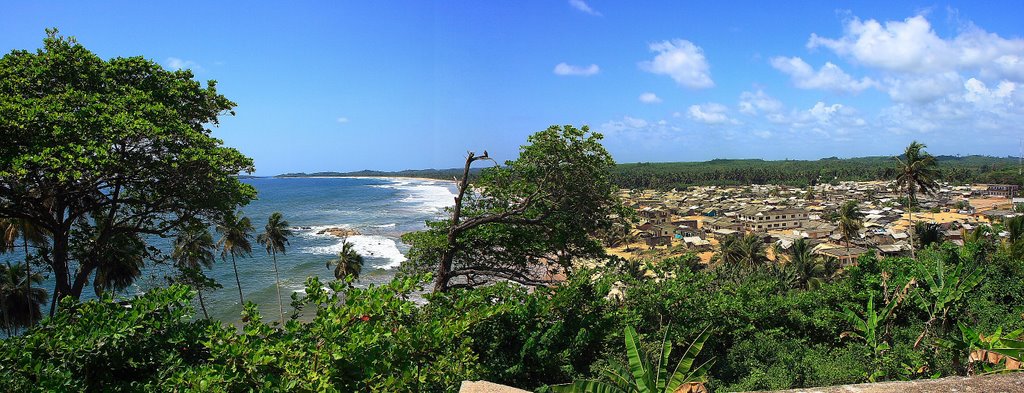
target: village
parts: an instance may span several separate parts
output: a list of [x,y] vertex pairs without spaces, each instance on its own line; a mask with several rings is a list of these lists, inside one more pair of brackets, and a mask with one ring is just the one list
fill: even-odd
[[[997,224],[1017,214],[1015,206],[1024,203],[1024,198],[1017,198],[1021,186],[1002,184],[942,185],[933,195],[918,195],[918,207],[912,212],[906,211],[906,193],[896,191],[892,181],[826,183],[804,188],[771,185],[729,186],[695,186],[684,191],[620,190],[620,198],[637,212],[636,223],[624,242],[609,249],[610,253],[627,259],[648,256],[668,257],[691,253],[697,254],[704,265],[710,263],[721,239],[728,236],[755,234],[765,243],[769,258],[775,260],[774,252],[787,250],[796,240],[802,238],[813,247],[813,253],[847,264],[854,262],[862,255],[872,253],[879,257],[911,256],[913,224],[924,223],[936,231],[942,240],[962,245],[965,234],[980,225]],[[861,225],[856,234],[846,240],[838,226],[836,211],[841,205],[852,200],[857,202]]]

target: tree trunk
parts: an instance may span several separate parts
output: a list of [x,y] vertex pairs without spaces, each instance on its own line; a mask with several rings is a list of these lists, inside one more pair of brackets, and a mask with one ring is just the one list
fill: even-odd
[[909,221],[908,230],[908,237],[911,249],[911,255],[912,259],[916,259],[916,250],[914,244],[914,237],[916,230],[913,219],[913,212],[912,208],[915,198],[913,186],[911,186],[908,192],[908,197],[907,208]]
[[240,304],[244,306],[244,300],[240,283],[240,281],[234,254],[232,254],[232,260],[233,268],[236,279],[236,283],[238,287],[238,291],[240,300]]
[[460,232],[458,226],[460,219],[463,200],[468,184],[468,177],[471,164],[476,158],[474,153],[470,152],[467,157],[462,178],[460,179],[458,193],[455,199],[449,231],[447,237],[447,245],[443,253],[439,264],[435,283],[434,292],[443,292],[447,291],[450,278],[451,267],[458,244],[457,245],[457,238]]
[[[22,231],[23,247],[25,255],[26,276],[25,289],[26,297],[30,296],[31,292],[32,272],[30,262],[28,244],[26,233],[26,225],[22,222]],[[29,318],[29,326],[33,325],[35,321],[34,315],[32,312],[32,302],[27,300],[26,305],[27,309],[26,311]]]
[[272,253],[276,282],[278,302],[279,302],[280,320],[283,327],[284,324],[283,303],[282,301],[280,283],[279,273],[278,266],[276,260],[276,250],[273,250]]
[[204,299],[202,294],[202,290],[197,290],[198,296],[200,303],[205,319],[209,319],[209,316],[206,309]]

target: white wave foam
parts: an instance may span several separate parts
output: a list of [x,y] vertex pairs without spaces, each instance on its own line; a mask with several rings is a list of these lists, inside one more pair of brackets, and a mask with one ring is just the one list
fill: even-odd
[[390,224],[372,225],[372,227],[377,228],[393,228],[397,226],[397,223],[388,223]]
[[[358,253],[365,258],[379,258],[389,260],[388,264],[378,267],[386,269],[397,267],[408,258],[398,249],[396,241],[392,239],[382,236],[368,235],[356,235],[347,237],[348,241],[353,244],[353,249]],[[308,247],[304,248],[300,251],[304,253],[323,255],[335,255],[341,251],[343,243],[341,241],[331,246]]]

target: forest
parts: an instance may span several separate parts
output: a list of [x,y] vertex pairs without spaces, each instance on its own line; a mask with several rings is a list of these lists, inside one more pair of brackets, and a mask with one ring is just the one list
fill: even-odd
[[[622,188],[665,189],[715,185],[779,184],[801,187],[837,181],[862,181],[891,179],[895,173],[893,157],[870,157],[842,158],[826,158],[814,160],[719,159],[703,162],[619,163],[611,170],[613,183]],[[1024,176],[1020,175],[1020,166],[1016,157],[966,156],[941,156],[935,156],[944,181],[958,184],[975,183],[1024,184]],[[294,173],[279,175],[279,177],[307,176],[311,177],[326,176],[416,177],[451,180],[459,175],[460,168],[394,171],[377,171]],[[480,172],[475,169],[470,173],[475,176]]]

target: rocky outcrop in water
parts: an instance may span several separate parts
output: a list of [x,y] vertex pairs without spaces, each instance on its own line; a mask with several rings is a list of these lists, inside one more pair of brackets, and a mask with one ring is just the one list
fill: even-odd
[[317,234],[325,234],[332,235],[338,237],[346,237],[351,236],[360,235],[360,232],[354,229],[346,228],[335,227],[331,227],[318,231]]

